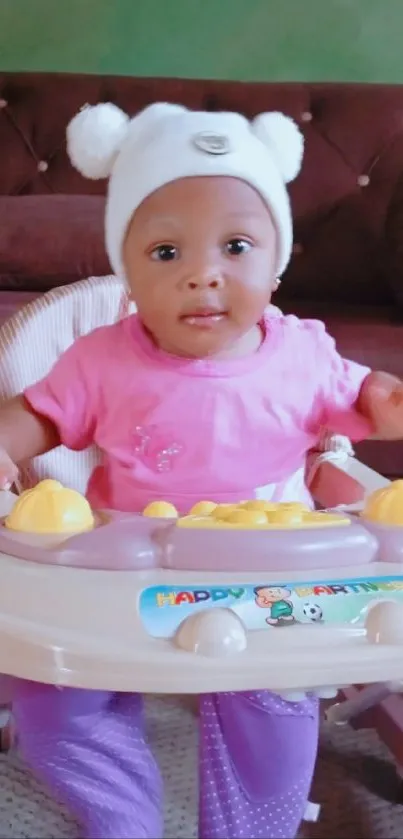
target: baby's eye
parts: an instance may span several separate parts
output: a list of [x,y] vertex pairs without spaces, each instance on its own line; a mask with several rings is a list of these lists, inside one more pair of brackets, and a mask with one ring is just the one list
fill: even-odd
[[248,252],[252,247],[251,243],[246,240],[239,237],[237,237],[229,240],[225,245],[225,249],[230,256],[238,256]]
[[151,259],[158,261],[170,261],[174,260],[178,258],[179,252],[178,248],[171,244],[163,244],[156,247],[151,253]]

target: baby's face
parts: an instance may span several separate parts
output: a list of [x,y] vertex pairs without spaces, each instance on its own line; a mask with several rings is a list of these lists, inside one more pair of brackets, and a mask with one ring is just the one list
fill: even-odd
[[226,177],[193,177],[176,181],[161,188],[146,199],[133,216],[124,245],[124,260],[127,278],[142,321],[160,347],[173,354],[192,358],[229,356],[246,354],[256,348],[257,325],[270,299],[275,284],[276,234],[270,213],[260,196],[252,187],[238,179]]

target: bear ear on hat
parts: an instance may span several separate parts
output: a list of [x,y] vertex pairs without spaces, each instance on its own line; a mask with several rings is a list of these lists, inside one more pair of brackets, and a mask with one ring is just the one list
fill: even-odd
[[164,129],[164,124],[173,117],[186,113],[187,109],[179,105],[163,102],[155,102],[148,105],[131,120],[130,133],[134,140],[146,144],[151,140],[160,137]]
[[94,180],[106,178],[111,174],[112,168],[128,131],[129,123],[129,118],[125,113],[112,103],[102,103],[92,107],[86,106],[72,119],[67,128],[67,151],[72,164],[83,176]]
[[274,158],[284,181],[288,183],[295,179],[301,169],[304,147],[304,139],[303,135],[294,121],[279,111],[259,114],[252,122],[251,127],[254,134],[262,143],[268,147]]
[[177,104],[158,101],[146,106],[135,118],[136,122],[156,122],[169,117],[186,113],[187,109],[183,106]]

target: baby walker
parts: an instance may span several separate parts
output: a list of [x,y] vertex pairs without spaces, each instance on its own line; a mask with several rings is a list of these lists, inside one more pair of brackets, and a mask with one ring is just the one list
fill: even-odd
[[335,511],[313,512],[299,503],[273,503],[255,500],[229,506],[201,500],[186,516],[179,515],[173,506],[163,501],[150,504],[141,515],[91,509],[84,496],[49,479],[10,499],[10,509],[0,522],[0,673],[61,686],[150,693],[192,693],[268,689],[296,702],[309,692],[331,699],[340,687],[355,683],[394,682],[403,679],[403,480],[371,493],[360,515]]

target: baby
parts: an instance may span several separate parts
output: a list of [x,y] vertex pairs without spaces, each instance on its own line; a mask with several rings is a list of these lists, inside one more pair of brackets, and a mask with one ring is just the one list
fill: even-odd
[[[83,109],[68,127],[68,148],[73,164],[88,178],[110,177],[106,213],[106,244],[115,274],[126,279],[138,313],[79,338],[44,379],[5,405],[0,412],[0,474],[3,487],[16,478],[18,464],[61,444],[78,451],[96,442],[104,457],[91,476],[86,495],[93,506],[140,512],[152,499],[169,499],[184,513],[202,496],[220,503],[255,498],[311,501],[304,479],[306,455],[324,428],[357,440],[371,435],[391,439],[403,436],[403,385],[397,380],[341,358],[321,323],[265,314],[289,260],[292,244],[292,221],[286,184],[299,174],[304,144],[297,126],[282,114],[263,114],[251,122],[235,113],[198,113],[168,104],[153,104],[131,121],[112,104]],[[71,689],[21,682],[17,684],[14,709],[21,750],[32,767],[81,822],[84,836],[94,839],[126,839],[162,836],[162,788],[158,771],[144,737],[141,696]],[[200,836],[209,839],[295,836],[305,812],[315,762],[318,737],[318,707],[314,698],[294,705],[265,690],[202,696],[200,702]]]

